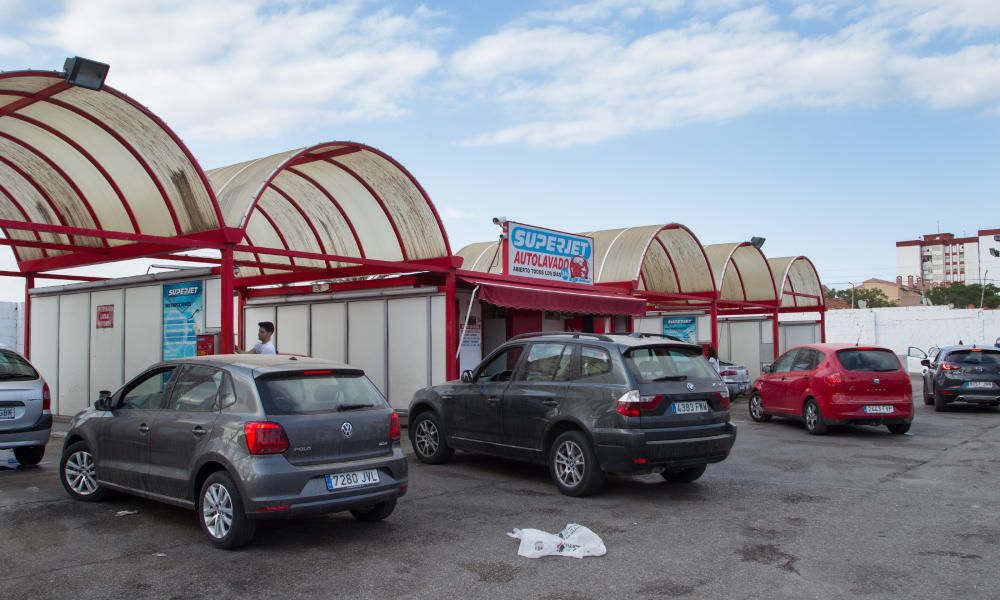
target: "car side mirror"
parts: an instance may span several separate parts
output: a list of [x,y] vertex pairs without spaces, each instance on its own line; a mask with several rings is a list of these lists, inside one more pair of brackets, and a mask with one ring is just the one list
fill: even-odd
[[461,375],[461,381],[464,383],[471,383],[473,380],[473,375],[471,370],[464,370]]
[[929,368],[931,365],[931,363],[929,359],[924,359],[920,361],[920,363],[921,365]]
[[763,373],[768,373],[768,374],[773,372],[773,368],[772,364],[764,364],[762,368]]
[[101,390],[99,393],[99,397],[94,405],[97,410],[106,411],[112,410],[112,393],[108,390]]

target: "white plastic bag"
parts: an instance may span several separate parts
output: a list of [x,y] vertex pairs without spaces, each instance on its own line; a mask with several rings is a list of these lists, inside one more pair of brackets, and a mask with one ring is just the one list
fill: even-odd
[[603,556],[606,552],[606,548],[601,538],[587,527],[577,524],[568,524],[565,529],[556,535],[535,529],[515,529],[506,535],[512,538],[519,539],[520,543],[518,555],[529,558],[537,558],[550,555],[580,558],[588,556]]

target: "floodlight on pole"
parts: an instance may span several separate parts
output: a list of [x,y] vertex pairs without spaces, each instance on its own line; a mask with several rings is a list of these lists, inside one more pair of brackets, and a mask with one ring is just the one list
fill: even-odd
[[69,57],[65,60],[64,67],[66,82],[72,85],[98,91],[102,89],[107,75],[110,68],[108,64],[103,63],[76,56],[78,57]]
[[750,244],[759,250],[760,250],[766,240],[765,238],[755,236],[750,238]]

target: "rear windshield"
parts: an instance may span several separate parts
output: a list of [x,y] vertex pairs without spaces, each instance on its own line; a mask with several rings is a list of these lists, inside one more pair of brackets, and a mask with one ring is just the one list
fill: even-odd
[[889,351],[885,350],[855,349],[841,350],[836,353],[837,358],[845,370],[860,372],[888,372],[900,370],[900,364],[896,355]]
[[37,379],[38,375],[34,368],[23,358],[16,353],[4,350],[0,350],[0,380],[30,380]]
[[946,356],[945,361],[970,365],[1000,366],[1000,352],[989,350],[964,350],[950,353]]
[[386,400],[368,378],[359,372],[338,372],[332,371],[310,372],[304,372],[265,376],[257,379],[257,385],[265,410],[269,414],[310,414],[349,411],[388,406]]
[[634,348],[626,351],[624,355],[627,362],[642,382],[670,381],[671,380],[680,381],[688,379],[719,379],[716,371],[707,361],[699,350],[687,347],[667,346],[649,346]]

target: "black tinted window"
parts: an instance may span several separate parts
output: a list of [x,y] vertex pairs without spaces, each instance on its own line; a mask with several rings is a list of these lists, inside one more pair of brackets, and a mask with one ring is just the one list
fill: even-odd
[[509,381],[516,366],[523,350],[523,346],[515,346],[506,349],[494,357],[478,371],[477,381]]
[[169,384],[174,368],[170,367],[147,375],[131,387],[123,396],[121,406],[126,409],[159,409],[163,403],[164,397],[169,388]]
[[949,353],[945,359],[945,361],[969,365],[992,366],[1000,366],[1000,352],[989,350],[964,350]]
[[566,381],[570,379],[571,373],[571,367],[572,347],[557,343],[537,343],[531,345],[530,349],[518,376],[519,380],[529,382]]
[[0,380],[32,380],[38,378],[38,375],[34,368],[23,358],[15,352],[0,350]]
[[700,350],[686,347],[670,346],[635,347],[624,354],[626,360],[634,369],[641,381],[646,382],[660,381],[672,379],[718,379],[718,375],[715,370],[705,359]]
[[324,371],[315,372],[305,371],[258,378],[257,385],[266,412],[270,414],[304,414],[334,412],[387,406],[385,399],[367,377],[358,372],[346,372]]
[[900,364],[895,354],[886,350],[850,349],[848,350],[841,350],[836,353],[837,358],[843,368],[849,371],[866,372],[885,372],[896,371],[900,369]]

